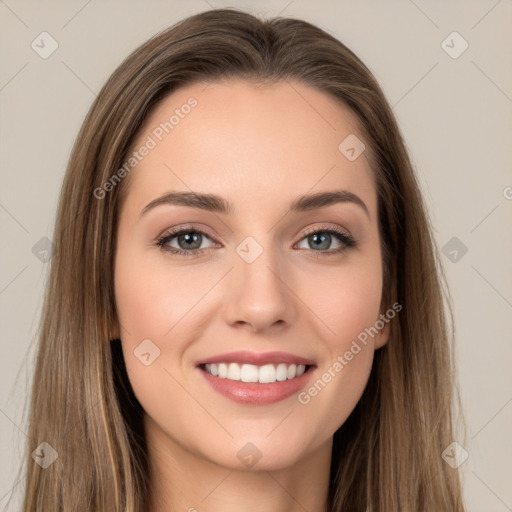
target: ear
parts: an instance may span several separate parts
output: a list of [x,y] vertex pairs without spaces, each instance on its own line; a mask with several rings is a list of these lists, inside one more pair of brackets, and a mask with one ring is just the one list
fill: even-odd
[[390,329],[391,323],[396,316],[398,312],[402,310],[402,306],[396,301],[391,305],[388,298],[382,296],[380,307],[380,313],[378,318],[375,323],[375,325],[378,329],[378,333],[374,338],[374,349],[377,350],[384,346],[389,341]]
[[[374,341],[374,346],[375,350],[379,349],[380,348],[386,344],[389,338],[390,324],[389,320],[387,323],[383,320],[381,321],[385,324],[383,328],[379,330],[378,334],[375,336]],[[379,319],[381,318],[383,317],[379,317]]]

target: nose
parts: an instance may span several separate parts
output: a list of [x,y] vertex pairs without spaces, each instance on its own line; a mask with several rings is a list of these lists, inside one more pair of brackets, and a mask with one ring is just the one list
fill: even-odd
[[245,327],[255,332],[261,332],[277,328],[282,328],[294,322],[297,312],[296,299],[292,291],[293,287],[292,278],[289,272],[285,272],[283,262],[279,260],[270,248],[264,247],[260,255],[252,261],[241,252],[234,255],[234,267],[225,285],[228,298],[225,310],[226,321],[232,326]]

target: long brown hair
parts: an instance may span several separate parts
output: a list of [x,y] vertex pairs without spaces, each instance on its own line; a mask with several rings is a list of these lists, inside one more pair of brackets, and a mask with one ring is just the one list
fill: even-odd
[[[403,309],[392,322],[388,344],[376,352],[369,382],[355,410],[334,435],[329,498],[330,512],[463,511],[459,473],[446,464],[440,455],[454,439],[454,399],[458,399],[453,362],[453,321],[440,260],[420,191],[395,118],[376,80],[359,58],[338,40],[306,21],[286,18],[261,19],[235,9],[217,9],[194,15],[159,33],[128,56],[109,78],[91,107],[73,147],[60,196],[54,236],[54,250],[41,318],[37,358],[30,406],[26,466],[25,512],[72,511],[146,512],[149,493],[147,453],[141,419],[143,411],[130,386],[118,341],[109,342],[117,318],[114,294],[113,269],[119,206],[129,180],[123,179],[100,197],[97,192],[121,167],[141,125],[158,102],[173,91],[188,84],[233,78],[264,82],[295,80],[335,97],[354,112],[371,150],[371,163],[377,186],[379,219],[384,268],[383,309],[398,301]],[[44,470],[30,455],[44,441],[58,453],[58,458]]]

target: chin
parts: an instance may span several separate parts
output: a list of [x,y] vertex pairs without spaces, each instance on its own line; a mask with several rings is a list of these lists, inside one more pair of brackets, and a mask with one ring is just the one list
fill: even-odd
[[297,436],[276,435],[272,439],[272,434],[268,437],[264,434],[232,439],[227,442],[205,447],[204,456],[213,463],[231,470],[244,471],[274,471],[283,470],[293,466],[306,456],[308,452],[308,443],[305,439],[297,440]]

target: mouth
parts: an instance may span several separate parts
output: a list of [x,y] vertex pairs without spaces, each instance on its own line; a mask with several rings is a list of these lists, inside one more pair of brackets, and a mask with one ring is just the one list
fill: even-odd
[[311,360],[285,353],[278,353],[256,354],[248,352],[237,352],[217,356],[201,362],[197,366],[203,376],[214,390],[238,403],[257,405],[271,404],[283,400],[300,391],[310,378],[316,366]]
[[233,381],[240,381],[246,383],[260,383],[262,384],[280,382],[295,379],[304,374],[312,365],[304,365],[288,364],[282,363],[277,365],[273,364],[268,364],[260,366],[249,364],[239,364],[235,362],[229,363],[215,363],[200,365],[200,368],[212,376]]

